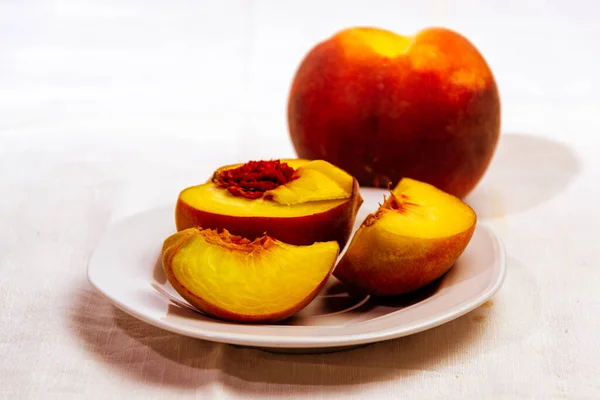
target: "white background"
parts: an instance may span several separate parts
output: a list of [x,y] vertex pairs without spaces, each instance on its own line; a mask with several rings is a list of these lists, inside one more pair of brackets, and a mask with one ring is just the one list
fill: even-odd
[[[600,398],[600,231],[600,77],[600,8],[595,1],[209,1],[1,1],[0,6],[0,333],[0,398],[187,398],[243,397],[462,398]],[[443,25],[463,33],[481,50],[495,73],[502,97],[503,137],[488,175],[468,200],[476,208],[481,220],[494,226],[505,243],[509,259],[508,277],[492,303],[448,324],[420,334],[343,353],[308,356],[284,356],[194,340],[156,329],[119,312],[89,286],[85,274],[87,260],[107,224],[125,215],[173,201],[180,189],[204,179],[218,165],[255,158],[295,156],[287,132],[285,109],[288,90],[297,65],[312,45],[351,25],[374,25],[409,35],[426,26]]]

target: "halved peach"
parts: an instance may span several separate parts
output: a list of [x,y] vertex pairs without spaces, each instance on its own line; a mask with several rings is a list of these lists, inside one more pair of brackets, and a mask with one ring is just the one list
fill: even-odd
[[214,317],[235,322],[275,322],[285,319],[309,304],[327,281],[339,253],[339,247],[336,241],[317,243],[307,246],[296,246],[284,243],[266,235],[253,241],[233,235],[226,231],[219,232],[211,229],[190,228],[172,235],[164,241],[162,252],[162,264],[168,280],[181,296],[198,309]]
[[469,243],[475,229],[477,217],[474,211],[463,201],[428,184],[404,177],[386,200],[375,213],[369,215],[355,234],[347,250],[334,271],[334,276],[343,282],[374,295],[399,295],[414,291],[438,279],[450,269]]
[[357,211],[363,201],[360,195],[358,183],[351,175],[327,162],[318,160],[313,161],[294,159],[295,160],[258,161],[219,168],[208,183],[187,188],[180,193],[177,203],[175,215],[177,230],[200,226],[204,228],[227,229],[230,233],[251,239],[267,234],[283,242],[296,245],[307,245],[317,242],[337,241],[341,248],[345,245],[351,233]]

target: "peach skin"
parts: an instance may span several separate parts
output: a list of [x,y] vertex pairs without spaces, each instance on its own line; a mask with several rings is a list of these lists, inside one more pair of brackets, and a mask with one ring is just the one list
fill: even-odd
[[334,277],[362,291],[375,295],[383,296],[404,294],[417,290],[439,278],[451,268],[471,240],[476,224],[476,214],[470,207],[459,199],[425,183],[404,177],[379,209],[367,217],[353,238],[346,252],[334,271]]
[[344,30],[317,45],[305,56],[296,73],[290,91],[288,103],[288,122],[291,139],[299,157],[307,159],[321,159],[338,166],[357,178],[361,185],[386,188],[390,182],[396,182],[403,177],[409,177],[432,184],[442,190],[458,197],[465,197],[480,181],[493,157],[500,134],[500,101],[498,89],[490,67],[475,46],[463,36],[451,30],[440,28],[425,29],[412,36],[402,36],[379,28],[357,27]]

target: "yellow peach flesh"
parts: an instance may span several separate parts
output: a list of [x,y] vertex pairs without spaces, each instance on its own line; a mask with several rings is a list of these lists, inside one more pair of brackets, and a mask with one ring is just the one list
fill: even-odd
[[[211,182],[185,189],[180,195],[181,200],[192,207],[210,213],[244,217],[258,217],[275,216],[285,218],[311,215],[327,211],[346,202],[352,195],[353,178],[343,171],[323,161],[290,160],[281,160],[296,169],[297,178],[266,193],[265,198],[251,199],[233,195],[226,190],[217,186]],[[234,168],[237,166],[229,166],[224,169]]]
[[289,218],[317,214],[331,209],[343,204],[346,200],[336,200],[316,201],[297,204],[292,207],[262,198],[253,200],[231,195],[228,191],[222,189],[211,183],[192,187],[185,190],[180,194],[180,199],[191,207],[206,212],[216,214],[226,215],[234,217],[267,217],[276,216],[282,218]]
[[316,201],[347,199],[351,197],[353,184],[353,180],[351,176],[339,169],[324,161],[317,160],[306,163],[296,169],[295,173],[296,179],[289,182],[265,193],[265,195],[270,197],[279,204],[292,205]]
[[[456,197],[442,192],[430,185],[422,183],[415,184],[415,180],[404,178],[393,191],[395,200],[399,205],[400,209],[384,209],[378,220],[378,227],[396,235],[427,239],[448,237],[467,230],[475,221],[475,215],[472,210]],[[386,204],[390,204],[392,199],[388,198]]]
[[[224,241],[215,231],[192,228],[178,233],[181,238],[187,235],[186,242],[177,249],[172,257],[162,257],[167,275],[171,277],[189,293],[180,293],[190,300],[189,292],[211,308],[223,309],[228,315],[235,315],[252,320],[265,316],[271,316],[283,313],[301,303],[317,289],[329,275],[339,252],[339,245],[335,242],[316,243],[309,246],[292,246],[267,237],[252,243],[238,244]],[[167,239],[172,247],[175,241]]]

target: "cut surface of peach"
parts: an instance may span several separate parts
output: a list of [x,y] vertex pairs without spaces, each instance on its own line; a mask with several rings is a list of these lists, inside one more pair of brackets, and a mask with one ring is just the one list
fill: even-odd
[[203,312],[221,319],[242,322],[275,322],[289,317],[312,301],[328,278],[339,253],[339,245],[335,242],[316,243],[309,246],[296,246],[287,244],[266,236],[252,241],[236,236],[210,229],[191,228],[179,232],[166,239],[163,246],[162,256],[163,268],[171,284],[183,298]]
[[334,275],[342,281],[375,295],[395,295],[407,293],[418,289],[437,279],[449,270],[467,246],[472,236],[476,223],[476,214],[468,205],[459,199],[425,183],[410,179],[404,177],[377,211],[367,217],[356,233],[346,253],[334,271]]
[[305,203],[344,200],[349,199],[352,194],[353,186],[352,177],[343,171],[322,160],[316,160],[301,164],[295,171],[295,179],[286,184],[280,186],[275,189],[265,192],[266,197],[271,198],[276,203],[284,205],[297,205]]
[[427,239],[432,239],[452,236],[468,229],[474,224],[476,217],[472,209],[459,199],[441,191],[431,185],[406,178],[400,181],[381,208],[377,217],[379,228],[399,236]]
[[[346,173],[323,161],[293,160],[282,160],[295,169],[294,175],[295,179],[274,189],[266,191],[262,198],[252,199],[233,195],[228,191],[218,186],[213,181],[185,189],[180,196],[181,200],[193,207],[208,212],[233,216],[259,216],[297,217],[326,211],[343,203],[352,195],[353,180],[351,176]],[[233,165],[224,169],[236,168],[241,165]]]
[[180,193],[176,209],[176,222],[178,231],[197,226],[215,229],[226,229],[234,234],[253,239],[265,233],[288,243],[299,245],[335,240],[343,247],[348,239],[357,211],[362,203],[357,182],[351,175],[329,163],[319,160],[292,159],[288,160],[260,161],[226,166],[216,170],[212,179],[203,184],[186,188]]

